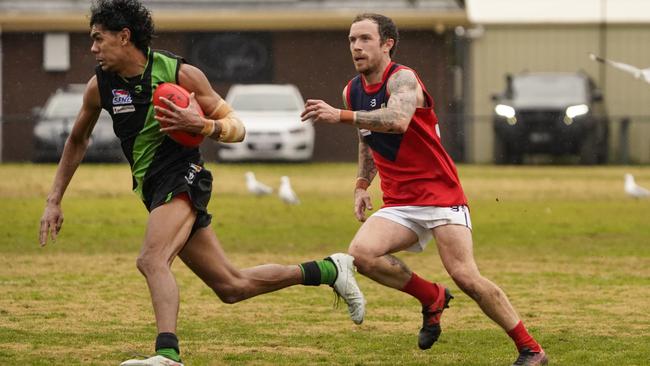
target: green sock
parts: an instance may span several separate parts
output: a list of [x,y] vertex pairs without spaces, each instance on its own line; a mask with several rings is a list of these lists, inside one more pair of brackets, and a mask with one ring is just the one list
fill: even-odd
[[303,277],[303,284],[307,286],[317,286],[321,284],[325,284],[332,285],[337,277],[337,269],[333,262],[326,259],[325,260],[313,261],[303,263],[299,265],[301,269]]
[[323,259],[325,260],[315,261],[320,269],[321,273],[321,284],[333,285],[337,277],[338,273],[337,269],[333,262],[327,259]]
[[172,348],[161,348],[156,351],[156,355],[160,355],[177,362],[180,362],[180,356],[178,352],[176,352],[176,350]]

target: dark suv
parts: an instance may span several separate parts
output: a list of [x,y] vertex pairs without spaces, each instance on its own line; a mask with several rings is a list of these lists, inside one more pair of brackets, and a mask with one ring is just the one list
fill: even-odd
[[583,73],[523,73],[506,76],[506,90],[501,94],[492,96],[494,102],[495,162],[502,164],[521,164],[525,154],[550,154],[554,156],[577,154],[582,164],[606,163],[607,159],[608,122],[601,92],[595,86],[593,80]]

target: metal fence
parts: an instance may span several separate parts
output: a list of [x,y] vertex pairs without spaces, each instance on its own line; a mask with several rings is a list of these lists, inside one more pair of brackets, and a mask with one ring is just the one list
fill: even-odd
[[[443,143],[455,161],[465,163],[494,163],[494,133],[492,116],[462,116],[447,114],[440,122]],[[615,115],[609,117],[608,157],[607,164],[650,164],[650,116]],[[33,133],[36,119],[30,115],[11,115],[0,118],[0,162],[25,162],[34,160],[35,152]],[[346,132],[349,128],[334,131],[337,138],[331,137],[331,126],[316,126],[322,128],[316,131],[316,141],[319,151],[314,157],[314,161],[357,161],[355,133],[345,134],[346,141],[341,141],[342,132]],[[577,160],[565,156],[559,160],[537,154],[526,159],[523,163],[577,163]],[[201,148],[206,160],[217,160],[217,144],[206,144]]]
[[[609,115],[607,146],[607,164],[650,164],[650,115]],[[495,137],[493,116],[471,116],[464,118],[464,125],[462,130],[463,152],[462,158],[456,160],[470,163],[495,163]],[[558,163],[562,164],[579,163],[575,156],[552,156],[552,154],[535,153],[526,155],[523,164],[537,164]]]

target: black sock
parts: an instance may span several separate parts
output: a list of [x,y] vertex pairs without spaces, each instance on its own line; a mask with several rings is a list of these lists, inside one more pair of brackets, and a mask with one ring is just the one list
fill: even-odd
[[[163,333],[159,333],[156,339],[155,349],[157,354],[161,354],[167,357],[176,361],[180,361],[179,355],[180,355],[178,338],[174,333],[164,332]],[[176,352],[167,352],[168,350],[172,350]]]
[[321,283],[321,271],[316,261],[309,261],[311,262],[306,262],[299,265],[302,270],[303,276],[303,285],[308,286],[319,286]]

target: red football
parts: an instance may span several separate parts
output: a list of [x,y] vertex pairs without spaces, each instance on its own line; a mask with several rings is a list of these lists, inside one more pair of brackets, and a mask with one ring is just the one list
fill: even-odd
[[[163,96],[179,107],[187,107],[189,104],[190,98],[189,100],[190,93],[185,89],[177,84],[169,83],[163,83],[158,85],[153,95],[153,105],[161,108],[168,109],[167,105],[162,102],[159,98]],[[182,131],[173,131],[168,133],[171,138],[180,144],[189,147],[196,147],[203,141],[204,136],[200,134],[190,133]],[[164,123],[160,122],[161,126],[166,127]],[[202,111],[199,107],[199,113],[203,115]]]

